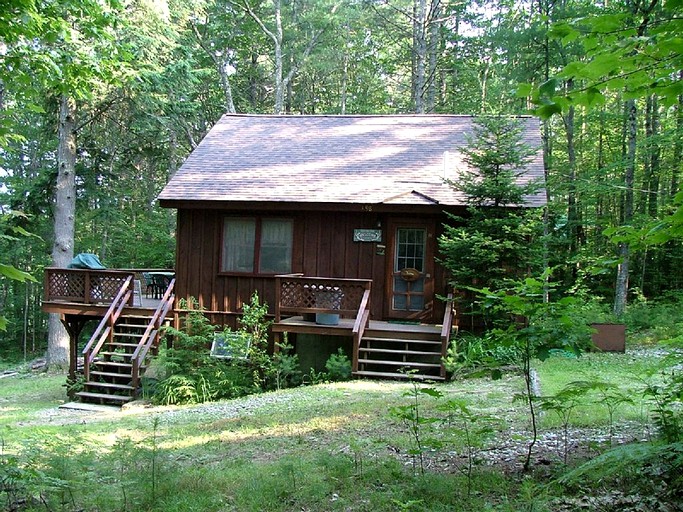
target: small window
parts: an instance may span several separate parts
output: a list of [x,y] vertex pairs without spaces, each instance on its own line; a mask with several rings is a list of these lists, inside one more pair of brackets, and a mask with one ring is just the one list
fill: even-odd
[[241,333],[224,331],[219,333],[214,333],[212,345],[210,353],[212,357],[227,359],[248,359],[251,341],[251,338]]
[[236,218],[226,218],[224,222],[223,235],[223,249],[221,271],[228,273],[249,273],[274,274],[291,272],[293,224],[291,220],[282,219]]

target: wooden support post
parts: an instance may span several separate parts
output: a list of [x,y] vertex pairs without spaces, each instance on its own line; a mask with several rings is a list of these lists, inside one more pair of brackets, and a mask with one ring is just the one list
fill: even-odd
[[61,322],[64,326],[70,338],[69,361],[68,390],[69,398],[73,399],[73,391],[70,387],[76,382],[78,355],[78,343],[80,335],[85,325],[89,320],[91,319],[76,315],[61,315]]

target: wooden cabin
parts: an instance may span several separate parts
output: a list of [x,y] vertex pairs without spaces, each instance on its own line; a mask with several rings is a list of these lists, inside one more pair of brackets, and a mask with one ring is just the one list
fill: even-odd
[[[280,116],[230,114],[222,116],[158,196],[161,206],[177,209],[176,298],[195,298],[215,323],[236,327],[244,303],[257,291],[274,317],[273,334],[276,339],[286,331],[300,354],[321,354],[324,359],[340,345],[352,356],[356,375],[387,376],[406,366],[428,377],[444,377],[439,357],[445,353],[451,331],[452,313],[443,297],[448,296],[447,277],[438,262],[438,241],[447,212],[464,213],[467,199],[447,184],[466,168],[461,151],[472,129],[473,117],[448,115]],[[543,167],[538,120],[523,117],[525,143],[540,149],[519,182],[543,179]],[[527,206],[541,206],[545,200],[541,194],[527,198]]]

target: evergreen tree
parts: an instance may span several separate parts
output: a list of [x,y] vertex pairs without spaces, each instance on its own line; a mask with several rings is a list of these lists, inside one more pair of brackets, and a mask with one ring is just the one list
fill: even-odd
[[[450,214],[452,225],[444,225],[444,232],[439,241],[442,262],[448,271],[451,285],[461,293],[471,286],[499,289],[507,279],[514,278],[538,265],[539,253],[535,243],[538,233],[538,213],[523,208],[525,197],[538,191],[541,184],[531,182],[520,185],[517,179],[538,149],[524,144],[522,138],[522,128],[517,119],[498,117],[481,117],[476,119],[473,134],[463,152],[465,161],[470,167],[455,180],[450,181],[451,186],[466,195],[468,205],[466,218]],[[472,304],[470,298],[460,297],[461,307],[470,308]]]

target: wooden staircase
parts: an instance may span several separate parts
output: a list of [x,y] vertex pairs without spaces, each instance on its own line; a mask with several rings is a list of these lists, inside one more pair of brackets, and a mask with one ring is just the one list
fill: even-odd
[[358,350],[358,370],[354,372],[354,376],[376,378],[412,378],[422,380],[435,380],[439,381],[445,379],[445,371],[442,364],[443,343],[441,337],[441,330],[440,326],[388,324],[381,326],[371,323],[362,336]]
[[154,314],[150,316],[123,315],[134,292],[132,280],[129,278],[123,285],[83,351],[84,357],[84,389],[74,394],[83,402],[110,405],[122,405],[137,398],[141,388],[141,378],[147,366],[148,360],[157,353],[160,339],[160,329],[173,305],[174,297],[173,292],[175,280],[171,281]]
[[[105,404],[114,404],[121,405],[134,399],[139,391],[133,384],[133,364],[132,360],[150,322],[152,317],[132,316],[121,317],[114,327],[112,341],[104,345],[97,358],[93,360],[90,366],[89,378],[84,384],[84,390],[76,393],[81,401]],[[146,360],[139,368],[141,377],[146,365]]]

